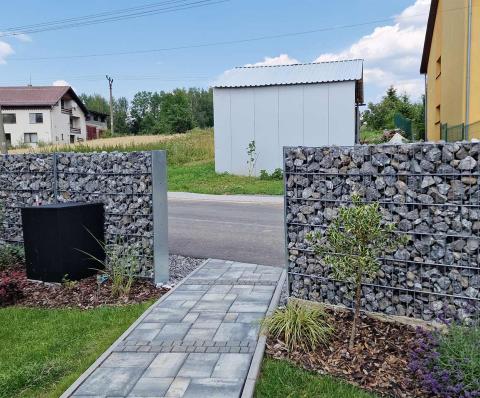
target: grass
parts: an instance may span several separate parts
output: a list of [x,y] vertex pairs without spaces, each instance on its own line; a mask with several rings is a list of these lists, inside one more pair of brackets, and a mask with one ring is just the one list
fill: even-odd
[[56,398],[114,342],[148,307],[149,303],[119,307],[105,307],[89,310],[65,309],[34,309],[11,307],[0,310],[0,398]]
[[148,136],[135,136],[107,138],[74,145],[58,146],[51,146],[36,148],[37,152],[46,153],[54,151],[65,152],[93,152],[104,151],[108,152],[117,151],[129,152],[134,151],[167,150],[167,155],[169,182],[168,190],[212,194],[258,194],[281,195],[283,191],[283,184],[281,180],[263,180],[253,177],[236,176],[229,174],[216,174],[214,166],[214,137],[212,129],[203,130],[195,129],[185,134]]
[[384,142],[383,139],[383,133],[382,131],[372,130],[361,129],[360,132],[360,142],[368,144],[378,144]]
[[252,194],[281,195],[283,191],[283,181],[275,180],[260,180],[259,178],[251,177],[235,176],[227,173],[219,174],[215,173],[214,161],[201,161],[203,162],[190,163],[180,166],[169,167],[168,172],[168,187],[169,191],[189,192],[211,194]]
[[456,382],[461,382],[468,391],[480,391],[480,385],[479,377],[480,373],[480,326],[466,326],[452,325],[449,329],[448,333],[440,336],[439,343],[437,350],[439,354],[437,361],[440,368],[459,380]]
[[267,358],[263,361],[260,378],[257,383],[255,394],[255,398],[274,398],[278,397],[287,398],[308,398],[312,397],[319,398],[373,398],[377,396],[329,376],[322,376],[314,373],[308,372],[293,365],[286,361],[276,360]]

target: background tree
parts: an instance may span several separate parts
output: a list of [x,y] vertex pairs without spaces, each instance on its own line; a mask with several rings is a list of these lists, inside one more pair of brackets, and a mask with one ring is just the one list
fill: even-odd
[[421,102],[414,103],[407,94],[398,95],[397,90],[392,86],[387,89],[387,91],[385,95],[379,103],[375,104],[370,102],[367,108],[362,115],[363,126],[370,130],[394,129],[394,115],[399,114],[411,120],[415,131],[420,138],[423,138],[425,129],[424,122],[424,98]]
[[128,101],[125,97],[121,97],[114,100],[113,108],[114,118],[114,124],[116,132],[120,134],[127,134],[130,132],[129,117],[129,106]]
[[98,94],[93,94],[89,95],[89,94],[82,93],[79,97],[86,107],[90,110],[98,112],[107,114],[108,115],[110,111],[108,102],[102,95]]
[[187,93],[191,106],[192,112],[192,116],[196,127],[205,128],[213,126],[213,89],[206,90],[202,89],[194,88],[190,88]]
[[183,90],[175,90],[171,93],[163,93],[161,100],[161,105],[160,107],[158,129],[161,133],[183,133],[193,128],[194,124],[192,109],[187,93]]
[[307,235],[307,240],[312,246],[315,254],[321,256],[325,265],[331,266],[334,277],[353,284],[355,289],[354,298],[354,313],[349,344],[349,350],[353,349],[360,312],[362,291],[362,284],[365,277],[374,278],[380,269],[381,264],[378,258],[381,254],[395,249],[400,244],[404,242],[404,238],[394,233],[394,224],[384,224],[378,203],[363,204],[359,195],[353,194],[351,207],[341,207],[337,216],[328,227],[326,233],[316,232]]

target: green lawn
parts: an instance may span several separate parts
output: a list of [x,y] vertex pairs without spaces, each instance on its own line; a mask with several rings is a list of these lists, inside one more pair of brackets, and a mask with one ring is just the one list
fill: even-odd
[[283,181],[277,180],[260,180],[260,178],[236,176],[228,174],[215,174],[214,161],[204,161],[202,162],[190,163],[178,166],[169,166],[168,171],[168,191],[174,191],[189,192],[211,194],[254,194],[281,195],[283,192]]
[[11,307],[0,310],[0,398],[26,397],[33,398],[57,398],[92,363],[147,309],[150,303],[120,307],[106,307],[89,310],[63,309],[55,310],[33,309]]
[[319,398],[373,398],[377,397],[358,388],[328,376],[322,376],[308,372],[293,365],[285,361],[275,360],[267,358],[263,361],[260,378],[257,382],[255,398],[308,398],[312,397]]

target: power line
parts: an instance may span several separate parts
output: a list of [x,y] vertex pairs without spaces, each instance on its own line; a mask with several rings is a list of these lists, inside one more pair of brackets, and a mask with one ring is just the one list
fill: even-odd
[[[11,61],[35,61],[61,59],[69,59],[88,58],[121,55],[129,55],[155,53],[197,48],[221,46],[226,45],[246,43],[274,39],[306,35],[323,32],[337,30],[373,25],[398,19],[398,17],[390,17],[388,18],[373,20],[360,23],[341,25],[337,25],[329,27],[324,27],[310,30],[293,32],[271,35],[260,36],[251,38],[203,43],[153,49],[124,51],[114,52],[96,53],[72,55],[45,57],[18,57],[8,59]],[[412,18],[425,14],[417,14],[408,18]]]
[[102,12],[93,14],[89,14],[77,17],[70,17],[72,18],[53,20],[34,24],[18,26],[8,28],[4,28],[0,29],[0,32],[11,32],[18,33],[24,29],[34,28],[38,27],[56,25],[64,23],[94,18],[111,15],[117,14],[121,14],[133,11],[138,10],[160,6],[165,4],[172,3],[184,2],[187,0],[169,0],[160,2],[146,4],[142,6],[132,7]]
[[0,33],[0,38],[5,37],[17,36],[23,34],[29,34],[50,31],[56,31],[76,27],[80,27],[110,22],[119,21],[153,15],[162,14],[197,8],[228,2],[232,0],[199,0],[195,1],[189,0],[171,0],[170,3],[173,2],[183,1],[183,4],[171,5],[153,10],[145,11],[110,17],[97,19],[90,21],[69,23],[56,26],[55,25],[42,27],[19,30],[14,31],[12,30],[5,33]]

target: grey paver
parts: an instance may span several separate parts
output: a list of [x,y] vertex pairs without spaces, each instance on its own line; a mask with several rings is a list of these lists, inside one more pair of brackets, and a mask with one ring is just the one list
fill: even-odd
[[184,341],[211,340],[212,340],[216,332],[216,329],[204,328],[193,328],[188,331],[184,338]]
[[200,377],[207,378],[211,375],[220,355],[215,353],[191,353],[187,358],[178,373],[178,376],[183,377],[196,378]]
[[154,339],[156,335],[160,332],[161,328],[161,327],[157,329],[152,328],[150,329],[145,329],[137,328],[131,332],[129,336],[126,337],[126,340],[137,340],[150,341]]
[[135,384],[142,374],[144,369],[140,368],[124,368],[120,367],[114,368],[104,367],[100,367],[93,372],[82,384],[76,391],[76,395],[82,395],[93,396],[97,395],[102,396],[124,396],[125,392],[130,390]]
[[128,368],[135,367],[145,369],[151,363],[155,356],[154,354],[150,353],[123,352],[122,352],[114,352],[106,359],[102,365],[102,367],[124,368]]
[[150,365],[145,372],[145,377],[153,377],[162,378],[175,377],[187,357],[187,354],[181,353],[159,353]]
[[220,342],[226,342],[230,340],[256,340],[257,338],[259,326],[251,324],[243,323],[222,323],[218,329],[214,337],[214,341]]
[[151,322],[144,322],[140,323],[135,329],[136,330],[155,329],[154,330],[160,331],[164,324],[165,323]]
[[176,377],[173,381],[168,390],[165,396],[169,398],[179,398],[183,397],[184,394],[190,383],[190,378],[178,377]]
[[153,342],[175,340],[182,340],[187,333],[191,326],[189,323],[167,323],[157,335]]
[[198,398],[202,397],[215,398],[238,398],[241,392],[243,384],[243,380],[225,379],[199,378],[201,379],[192,379],[183,397],[186,398]]
[[219,360],[218,360],[211,377],[214,378],[221,378],[225,379],[230,378],[235,378],[242,379],[246,377],[248,371],[252,356],[249,354],[241,354],[230,353],[226,354],[221,354]]
[[128,396],[129,397],[146,397],[150,398],[157,397],[163,397],[166,393],[174,379],[172,378],[157,378],[141,377],[137,382]]

